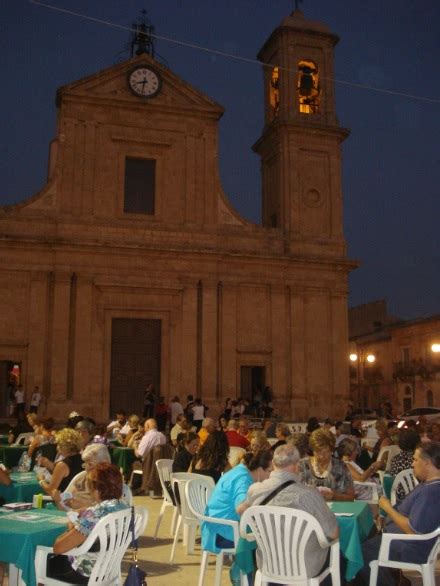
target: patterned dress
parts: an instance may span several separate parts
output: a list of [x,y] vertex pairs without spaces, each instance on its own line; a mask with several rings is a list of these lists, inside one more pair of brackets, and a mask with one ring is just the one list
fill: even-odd
[[[395,478],[397,474],[404,470],[411,469],[414,457],[414,451],[411,450],[407,451],[402,451],[392,458],[390,469],[390,474]],[[396,491],[397,504],[406,497],[403,487],[399,486]]]
[[353,489],[353,483],[350,472],[342,461],[332,458],[330,467],[324,476],[319,476],[315,471],[309,458],[304,458],[300,463],[299,473],[301,480],[304,484],[319,487],[326,487],[335,492],[343,494],[349,490]]
[[[103,501],[80,512],[77,518],[74,522],[74,528],[80,533],[86,537],[88,537],[100,519],[111,513],[119,511],[123,509],[129,508],[127,504],[121,500],[112,499]],[[84,576],[90,576],[95,562],[97,554],[91,552],[75,557],[69,555],[69,561],[73,569]]]

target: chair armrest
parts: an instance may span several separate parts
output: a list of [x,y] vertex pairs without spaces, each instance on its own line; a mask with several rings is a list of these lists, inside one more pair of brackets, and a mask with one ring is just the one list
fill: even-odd
[[381,544],[378,556],[378,560],[385,561],[389,561],[389,551],[392,541],[396,540],[403,541],[426,541],[434,538],[440,536],[440,527],[434,531],[430,533],[426,534],[403,534],[383,533],[382,536]]
[[234,544],[236,545],[238,541],[239,537],[239,522],[235,520],[225,519],[210,517],[204,515],[199,517],[200,521],[229,526],[233,529],[234,539]]

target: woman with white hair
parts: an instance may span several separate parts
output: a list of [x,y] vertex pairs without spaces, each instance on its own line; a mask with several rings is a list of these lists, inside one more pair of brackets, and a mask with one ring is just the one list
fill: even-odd
[[73,509],[82,509],[96,504],[93,488],[90,483],[89,476],[90,471],[95,469],[98,464],[106,462],[111,463],[110,455],[106,446],[102,444],[89,444],[84,449],[82,456],[84,470],[76,475],[71,481],[64,492],[60,493],[57,489],[52,492],[52,496],[57,506],[60,510]]

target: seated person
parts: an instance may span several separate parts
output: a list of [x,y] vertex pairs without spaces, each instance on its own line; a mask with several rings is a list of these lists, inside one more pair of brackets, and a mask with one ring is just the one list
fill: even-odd
[[248,449],[254,453],[264,450],[271,449],[271,446],[268,441],[265,432],[257,429],[253,429],[250,433],[250,444]]
[[96,496],[90,482],[90,472],[96,468],[99,463],[111,463],[110,456],[107,448],[101,444],[91,444],[86,447],[82,454],[82,458],[84,470],[78,473],[70,482],[63,493],[56,489],[52,491],[52,497],[58,509],[62,510],[75,509],[73,510],[81,509],[96,504]]
[[[428,444],[421,444],[415,451],[413,466],[413,470],[420,483],[407,497],[393,508],[389,499],[383,496],[379,499],[379,506],[388,516],[384,531],[388,533],[423,534],[429,533],[440,527],[440,443],[432,442]],[[389,559],[419,564],[425,563],[435,540],[423,541],[392,541]],[[381,543],[381,535],[377,535],[371,539],[366,541],[362,546],[364,565],[356,577],[355,586],[368,586],[370,570],[369,562],[377,559]],[[380,567],[377,584],[381,586],[392,586],[396,583],[409,586],[411,582],[402,576],[396,576],[392,569]]]
[[35,430],[35,434],[29,446],[28,450],[28,454],[31,458],[33,455],[40,446],[53,442],[54,440],[53,430],[54,426],[54,420],[51,418],[47,418],[40,421],[36,426]]
[[[344,438],[340,443],[337,449],[337,452],[341,461],[344,462],[348,469],[353,481],[363,482],[370,481],[375,481],[372,477],[380,467],[380,463],[376,462],[372,464],[364,471],[356,462],[359,451],[359,446],[357,441],[349,438]],[[361,500],[369,500],[371,497],[371,487],[358,485],[354,488],[356,499]]]
[[199,436],[194,432],[187,432],[178,435],[177,442],[177,447],[172,466],[172,472],[188,472],[188,471],[199,448]]
[[274,453],[276,448],[282,445],[286,444],[291,435],[289,427],[286,423],[280,422],[276,426],[275,432],[275,436],[278,441],[274,444],[273,444],[271,448]]
[[19,411],[17,414],[17,421],[16,425],[10,428],[8,432],[8,443],[13,444],[16,440],[19,435],[23,433],[28,433],[33,432],[33,428],[26,418],[23,412]]
[[331,501],[350,501],[354,500],[354,491],[352,478],[345,464],[337,459],[332,457],[335,445],[335,437],[332,433],[325,429],[317,428],[310,436],[309,442],[313,455],[300,461],[300,476],[303,483],[317,487],[320,491],[325,499]]
[[209,436],[209,434],[216,430],[216,427],[214,419],[210,417],[205,417],[203,420],[202,425],[198,432],[199,439],[200,441],[200,445],[203,445]]
[[205,443],[199,449],[195,458],[192,463],[190,472],[197,473],[212,477],[216,484],[219,480],[222,473],[230,469],[230,466],[228,458],[229,454],[229,446],[225,432],[216,430],[210,433]]
[[170,433],[170,440],[173,446],[177,447],[177,438],[179,434],[184,433],[191,430],[191,426],[188,422],[187,418],[182,414],[177,415],[175,425],[171,428]]
[[230,447],[241,447],[239,448],[247,449],[250,443],[248,439],[242,435],[238,433],[239,424],[237,419],[230,419],[227,426],[226,436]]
[[77,431],[70,428],[65,428],[55,434],[56,442],[59,454],[64,458],[57,462],[54,466],[50,481],[45,480],[42,475],[38,475],[41,486],[46,493],[51,496],[53,491],[57,488],[61,493],[65,490],[70,482],[77,474],[83,470],[82,465],[83,464],[80,453],[81,446],[83,441],[81,436]]
[[[413,462],[415,449],[416,449],[421,440],[419,433],[415,429],[409,428],[407,429],[402,429],[399,435],[398,442],[401,452],[394,456],[391,461],[390,474],[394,477],[403,470],[411,469]],[[405,493],[403,487],[399,486],[396,491],[397,503],[404,499]]]
[[[291,444],[283,444],[274,451],[272,464],[273,470],[268,478],[260,482],[256,482],[249,487],[246,499],[239,508],[239,513],[242,514],[246,508],[256,505],[282,506],[300,510],[313,515],[318,521],[327,539],[331,541],[337,538],[339,534],[339,528],[336,518],[327,505],[320,493],[313,487],[302,484],[298,473],[299,469],[300,455],[296,447]],[[321,572],[327,560],[328,550],[322,548],[314,535],[307,543],[305,553],[306,568],[308,576],[316,576]]]
[[130,415],[126,424],[121,428],[120,432],[116,434],[116,438],[122,446],[128,446],[128,444],[135,434],[138,437],[139,433],[140,418],[135,414]]
[[94,562],[92,553],[74,558],[62,554],[82,544],[90,534],[99,520],[110,513],[125,509],[129,506],[121,500],[123,485],[122,476],[117,466],[107,463],[99,463],[90,474],[90,480],[97,504],[80,511],[76,520],[68,523],[68,530],[57,538],[53,546],[53,554],[47,555],[47,577],[75,584],[87,584],[92,571]]
[[121,410],[116,413],[116,419],[111,422],[107,425],[106,429],[108,434],[110,438],[116,438],[118,433],[123,429],[127,421],[127,418],[125,412]]

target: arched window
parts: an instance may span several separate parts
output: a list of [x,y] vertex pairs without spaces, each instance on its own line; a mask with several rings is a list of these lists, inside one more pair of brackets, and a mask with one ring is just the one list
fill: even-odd
[[301,60],[298,64],[298,80],[297,84],[298,94],[298,100],[299,112],[307,114],[314,114],[319,112],[321,91],[319,81],[319,74],[317,65],[313,61],[305,60]]
[[433,395],[433,391],[431,390],[427,390],[426,400],[427,402],[427,406],[429,407],[433,407],[434,405]]

